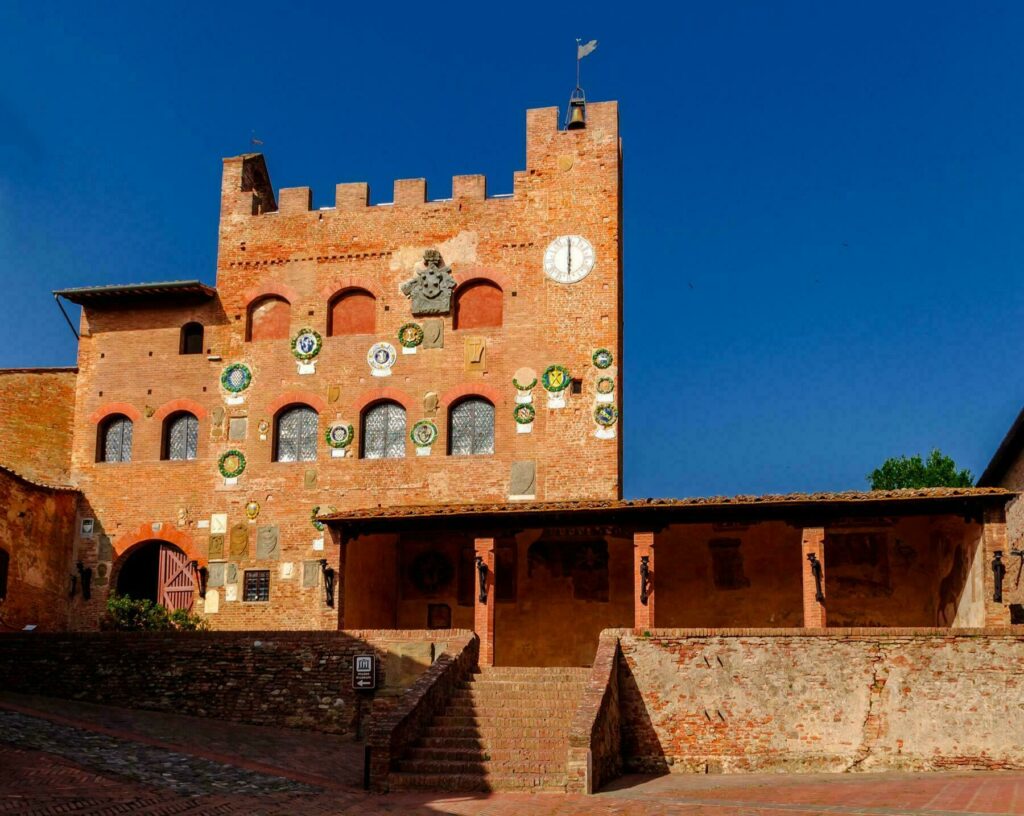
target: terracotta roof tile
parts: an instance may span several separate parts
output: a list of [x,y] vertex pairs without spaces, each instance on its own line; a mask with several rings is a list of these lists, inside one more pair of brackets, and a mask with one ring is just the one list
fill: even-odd
[[675,498],[653,498],[618,500],[589,500],[554,502],[521,501],[504,503],[398,506],[357,509],[320,515],[318,520],[340,522],[376,519],[395,519],[428,518],[439,516],[474,516],[626,510],[740,506],[837,505],[888,502],[921,502],[954,498],[1013,497],[1015,493],[1001,488],[989,487],[950,487],[875,491],[827,492]]

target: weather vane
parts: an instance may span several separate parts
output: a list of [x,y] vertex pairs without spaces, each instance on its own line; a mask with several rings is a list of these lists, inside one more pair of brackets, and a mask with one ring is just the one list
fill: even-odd
[[576,77],[576,86],[570,97],[569,106],[566,114],[565,129],[570,130],[586,128],[586,116],[585,107],[586,103],[585,94],[581,86],[580,71],[580,64],[582,59],[594,51],[598,45],[598,40],[591,40],[583,45],[581,38],[577,38]]

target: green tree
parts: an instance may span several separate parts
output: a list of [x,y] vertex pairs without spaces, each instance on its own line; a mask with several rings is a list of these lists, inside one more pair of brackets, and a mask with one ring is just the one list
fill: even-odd
[[872,490],[890,490],[906,488],[951,487],[971,487],[975,481],[969,469],[958,470],[956,464],[952,458],[943,454],[937,449],[933,449],[927,460],[923,460],[921,455],[894,457],[888,459],[867,477]]

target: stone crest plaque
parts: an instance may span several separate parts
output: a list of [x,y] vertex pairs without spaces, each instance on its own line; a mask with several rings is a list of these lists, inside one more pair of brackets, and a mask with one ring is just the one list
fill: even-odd
[[400,289],[411,301],[411,310],[413,315],[430,315],[449,314],[451,307],[451,294],[456,286],[450,267],[444,264],[441,254],[437,249],[429,249],[425,251],[423,261],[424,267],[415,273],[415,277],[403,284]]
[[225,564],[222,562],[208,564],[207,587],[220,587],[224,586],[225,580]]
[[256,559],[278,559],[280,555],[279,542],[279,531],[277,526],[271,525],[265,525],[259,527],[257,531],[256,548]]
[[423,349],[444,348],[444,322],[440,319],[429,319],[422,322],[422,327],[424,335],[422,345]]
[[509,493],[510,498],[534,499],[536,494],[536,463],[532,461],[521,461],[512,463]]
[[239,523],[232,526],[229,539],[230,555],[234,557],[247,555],[248,543],[248,527],[246,523]]
[[209,559],[219,559],[224,557],[224,550],[225,536],[221,533],[211,534],[209,538],[209,550],[208,555]]
[[321,566],[319,561],[303,561],[302,585],[304,588],[317,587],[321,570]]

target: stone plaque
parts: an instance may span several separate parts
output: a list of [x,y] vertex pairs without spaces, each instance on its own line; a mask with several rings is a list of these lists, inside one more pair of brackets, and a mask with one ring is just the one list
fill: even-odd
[[212,426],[218,428],[222,427],[225,415],[225,411],[223,407],[217,406],[212,413]]
[[335,384],[328,387],[328,403],[335,403],[339,400],[341,391],[340,385]]
[[225,538],[224,534],[211,534],[209,538],[209,542],[208,559],[220,559],[224,557],[224,546]]
[[229,431],[228,438],[232,441],[245,441],[247,433],[247,417],[231,417],[229,424]]
[[422,326],[424,337],[421,344],[424,349],[437,348],[444,348],[444,324],[442,320],[438,319],[428,319],[423,321]]
[[213,534],[226,534],[227,530],[227,513],[217,513],[211,515],[210,532]]
[[464,354],[465,370],[468,372],[484,372],[486,363],[486,343],[485,338],[481,337],[465,337]]
[[433,416],[437,413],[439,402],[439,398],[437,392],[429,391],[424,396],[424,413],[428,416]]
[[282,579],[291,579],[294,574],[294,566],[293,562],[282,562],[280,565],[280,569],[279,574]]
[[108,581],[111,567],[111,563],[99,562],[96,567],[93,580],[96,585],[106,585]]
[[316,587],[319,582],[319,578],[321,571],[321,566],[319,561],[304,561],[303,565],[302,586],[305,588]]
[[238,583],[238,564],[228,562],[226,566],[225,579],[226,584],[230,586]]
[[279,542],[279,531],[277,526],[271,525],[259,526],[257,532],[256,555],[256,559],[278,559],[280,555]]
[[512,462],[509,493],[510,497],[535,498],[536,492],[536,463],[531,461]]
[[248,524],[240,522],[232,526],[229,539],[230,545],[230,556],[235,557],[246,556],[248,545]]
[[427,249],[423,257],[423,268],[416,271],[414,278],[402,284],[401,291],[411,300],[411,310],[413,315],[431,315],[448,314],[451,307],[451,295],[456,286],[450,267],[445,265],[440,252],[435,249]]
[[237,585],[232,584],[225,587],[225,601],[237,601]]
[[225,583],[225,579],[226,565],[222,562],[208,563],[207,587],[222,587]]
[[317,471],[313,469],[305,470],[304,479],[304,487],[308,489],[316,488],[317,484]]
[[205,599],[204,610],[206,614],[214,614],[219,612],[219,604],[220,598],[218,590],[208,590]]
[[111,539],[108,535],[101,534],[98,539],[98,552],[97,559],[101,562],[107,561],[108,562],[113,560],[113,551]]

